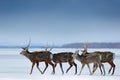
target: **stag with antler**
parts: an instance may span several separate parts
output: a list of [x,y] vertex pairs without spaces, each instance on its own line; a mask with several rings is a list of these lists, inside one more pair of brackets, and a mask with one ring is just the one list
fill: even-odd
[[[115,54],[109,51],[95,51],[94,53],[100,54],[101,56],[101,61],[102,63],[106,63],[106,62],[110,64],[111,66],[111,67],[108,72],[109,75],[110,73],[113,68],[112,74],[113,76],[115,69],[115,65],[113,61],[114,59]],[[95,65],[94,64],[94,66],[95,66]]]
[[[30,44],[30,40],[29,43],[27,46],[27,47],[22,48],[23,50],[19,53],[21,54],[28,58],[32,63],[32,65],[31,69],[30,74],[32,74],[33,68],[36,63],[36,66],[41,73],[42,74],[45,72],[48,66],[49,63],[51,65],[53,69],[52,74],[56,73],[55,72],[54,65],[52,62],[52,58],[51,60],[52,56],[52,53],[49,51],[53,49],[50,49],[48,52],[47,47],[45,51],[38,51],[30,52],[28,49],[28,48]],[[45,62],[46,66],[43,72],[40,70],[39,66],[39,62]]]
[[77,74],[77,65],[74,61],[73,54],[73,52],[58,52],[60,53],[53,54],[53,58],[52,59],[55,64],[55,68],[58,63],[59,63],[62,73],[63,75],[64,73],[62,66],[62,63],[66,63],[65,62],[69,63],[70,67],[67,69],[66,74],[74,64],[75,68],[75,74]]
[[[91,53],[94,53],[101,55],[101,63],[106,63],[106,62],[110,64],[111,66],[111,67],[108,72],[110,75],[110,73],[113,68],[112,74],[113,76],[115,69],[115,65],[113,61],[115,56],[116,55],[112,52],[108,51],[95,51]],[[92,54],[87,52],[87,44],[84,48],[84,50],[82,50],[82,54],[86,56],[89,55],[90,55]],[[94,64],[93,68],[97,65],[95,64]]]
[[[102,73],[102,69],[103,69],[105,72],[104,67],[101,63],[101,55],[94,53],[90,54],[92,55],[86,55],[88,56],[82,55],[84,54],[79,55],[79,50],[76,50],[75,54],[73,55],[77,60],[81,62],[82,66],[79,74],[77,75],[80,75],[86,63],[88,67],[91,75],[93,75],[97,68],[98,65],[100,68],[101,74],[104,74]],[[89,64],[91,63],[96,64],[96,65],[93,70],[92,72],[91,72]],[[103,68],[101,68],[101,67],[102,67]]]

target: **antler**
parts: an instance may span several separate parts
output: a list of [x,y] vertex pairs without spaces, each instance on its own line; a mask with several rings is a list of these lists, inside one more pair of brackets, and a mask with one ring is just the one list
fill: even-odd
[[46,47],[45,50],[46,51],[51,51],[53,49],[54,43],[52,46],[49,50],[47,50],[48,48],[48,42]]
[[46,52],[48,47],[48,42],[45,49]]
[[53,42],[52,46],[49,51],[51,51],[53,48],[54,44]]
[[26,47],[23,47],[23,49],[28,49],[29,45],[30,47],[31,40],[29,38],[29,41]]
[[87,43],[84,43],[83,47],[84,45],[84,50],[80,50],[84,53],[81,54],[83,54],[87,53],[87,47],[88,47]]
[[87,50],[87,46],[88,47],[87,43],[88,42],[84,43],[84,50]]
[[26,47],[21,47],[22,49],[27,50],[30,45],[31,41],[30,39],[29,42]]
[[26,47],[27,49],[30,45],[31,41],[30,39],[29,42],[27,46]]

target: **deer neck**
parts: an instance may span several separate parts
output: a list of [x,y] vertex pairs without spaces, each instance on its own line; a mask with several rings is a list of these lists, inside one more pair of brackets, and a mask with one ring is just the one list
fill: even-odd
[[80,55],[78,53],[76,56],[77,61],[78,60],[80,60]]
[[78,56],[80,61],[82,62],[86,62],[88,60],[86,58],[88,57],[84,55],[80,55]]
[[24,54],[25,57],[31,60],[30,57],[31,57],[31,53],[29,51],[25,51],[27,52]]

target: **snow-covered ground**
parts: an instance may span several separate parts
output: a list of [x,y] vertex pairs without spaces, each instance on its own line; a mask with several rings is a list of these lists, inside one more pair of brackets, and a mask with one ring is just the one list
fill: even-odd
[[[49,64],[48,70],[47,68],[46,72],[42,75],[37,69],[35,65],[32,75],[29,75],[29,74],[31,67],[31,62],[25,57],[19,54],[19,51],[20,53],[21,49],[0,49],[0,80],[120,80],[120,49],[88,49],[89,52],[96,51],[111,51],[115,53],[115,58],[114,62],[116,66],[115,72],[116,73],[112,76],[108,74],[107,73],[110,67],[111,66],[107,63],[104,64],[106,70],[106,74],[105,76],[101,76],[100,74],[100,70],[98,68],[97,70],[94,74],[93,76],[89,75],[89,71],[87,67],[88,66],[85,66],[80,76],[76,75],[74,75],[75,69],[74,65],[67,74],[66,72],[63,76],[61,70],[59,66],[60,65],[57,65],[56,70],[56,71],[55,75],[51,75],[52,69],[52,68]],[[53,49],[52,51],[53,53],[65,51],[70,51],[74,52],[76,50],[74,49]],[[63,68],[65,72],[69,66],[68,63],[63,63]],[[79,72],[81,67],[81,63],[77,61],[74,61],[77,63],[78,67],[78,74]],[[40,67],[42,71],[45,67],[44,63],[42,63],[44,62],[40,63],[39,67]],[[30,51],[41,50],[45,50],[43,49],[30,49]],[[90,66],[92,70],[92,63]]]

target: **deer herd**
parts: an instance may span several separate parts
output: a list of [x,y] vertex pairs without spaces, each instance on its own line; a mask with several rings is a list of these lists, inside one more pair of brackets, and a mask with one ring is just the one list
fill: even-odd
[[[64,73],[62,66],[62,63],[66,63],[65,62],[69,64],[70,65],[66,71],[66,74],[74,64],[75,70],[75,74],[77,74],[77,63],[76,65],[75,60],[78,60],[82,65],[81,69],[78,75],[80,75],[85,65],[85,63],[88,67],[90,74],[91,75],[95,74],[94,73],[97,69],[99,67],[101,74],[101,75],[105,75],[105,69],[103,63],[109,63],[111,67],[110,68],[108,72],[110,75],[111,69],[112,71],[111,75],[113,75],[115,70],[115,65],[113,61],[115,56],[115,54],[113,52],[107,51],[102,52],[102,51],[87,52],[87,47],[84,47],[84,50],[81,50],[82,53],[80,54],[79,55],[80,51],[80,50],[77,49],[75,52],[64,52],[54,53],[54,54],[51,52],[52,48],[49,50],[47,48],[44,50],[40,51],[36,51],[30,52],[28,49],[30,44],[30,40],[29,43],[26,47],[22,48],[23,50],[19,53],[21,54],[28,58],[32,63],[32,65],[31,69],[30,74],[32,74],[33,68],[35,65],[35,63],[38,70],[39,70],[41,74],[45,74],[44,73],[48,67],[49,65],[49,63],[52,67],[52,74],[55,74],[55,68],[57,64],[59,64],[63,75]],[[44,70],[42,72],[41,69],[39,67],[39,62],[45,62],[45,66],[46,66]],[[90,65],[88,64],[93,63],[93,69],[91,72]]]

